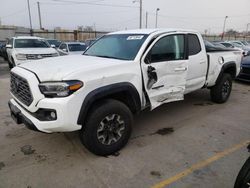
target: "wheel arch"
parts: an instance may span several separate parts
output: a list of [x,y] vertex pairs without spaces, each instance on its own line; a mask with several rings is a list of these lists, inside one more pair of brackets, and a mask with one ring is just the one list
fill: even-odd
[[82,104],[78,118],[77,123],[78,125],[83,124],[89,112],[89,111],[93,105],[105,99],[114,99],[122,102],[129,107],[130,110],[135,114],[139,113],[141,110],[141,101],[140,96],[135,86],[130,83],[126,82],[122,82],[122,83],[111,84],[111,85],[101,87],[90,92],[85,98]]
[[227,73],[231,75],[233,79],[235,79],[237,71],[236,64],[236,62],[232,61],[225,63],[222,67],[218,77],[216,81],[217,84],[218,82],[222,77],[224,73]]

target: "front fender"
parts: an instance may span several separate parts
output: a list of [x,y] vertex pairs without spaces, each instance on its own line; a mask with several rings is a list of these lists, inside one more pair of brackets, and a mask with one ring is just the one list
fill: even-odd
[[84,121],[86,117],[88,112],[93,104],[97,101],[99,100],[118,93],[123,92],[129,93],[130,97],[130,98],[135,106],[135,111],[138,112],[141,110],[141,103],[140,96],[134,85],[130,84],[132,83],[125,82],[121,82],[123,83],[118,83],[109,85],[107,86],[101,87],[90,92],[85,98],[82,104],[81,109],[79,114],[77,123],[81,125]]

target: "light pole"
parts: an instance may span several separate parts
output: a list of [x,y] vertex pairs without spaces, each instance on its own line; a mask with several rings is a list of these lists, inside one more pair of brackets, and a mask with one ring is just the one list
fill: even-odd
[[37,2],[38,9],[39,21],[40,29],[42,30],[43,29],[42,26],[41,15],[40,6],[40,2]]
[[226,25],[226,21],[228,18],[228,16],[226,16],[224,20],[223,30],[221,38],[222,42],[224,38],[225,29]]
[[156,10],[156,19],[155,28],[159,27],[158,26],[158,13],[160,10],[158,7]]
[[146,22],[145,27],[148,28],[148,12],[146,12]]
[[27,0],[28,8],[29,15],[30,29],[30,35],[32,36],[33,35],[32,22],[31,18],[30,5],[29,0]]

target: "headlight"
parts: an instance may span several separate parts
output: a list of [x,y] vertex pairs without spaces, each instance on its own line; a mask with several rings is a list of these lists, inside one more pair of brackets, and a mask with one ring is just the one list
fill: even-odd
[[70,95],[79,89],[83,86],[83,82],[79,81],[66,81],[64,82],[46,82],[39,84],[40,91],[47,97],[66,97]]
[[27,60],[26,54],[16,54],[16,59],[19,60]]

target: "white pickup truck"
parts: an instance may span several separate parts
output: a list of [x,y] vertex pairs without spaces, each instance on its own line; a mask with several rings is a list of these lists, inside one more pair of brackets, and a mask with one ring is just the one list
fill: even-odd
[[207,53],[202,37],[198,32],[178,29],[155,29],[153,30],[142,30],[124,31],[107,34],[90,46],[82,56],[67,56],[41,60],[19,65],[11,70],[11,93],[12,99],[8,102],[13,119],[19,124],[23,123],[30,129],[48,133],[73,131],[80,130],[80,137],[84,145],[92,152],[98,155],[109,155],[121,149],[128,141],[131,133],[134,115],[145,109],[153,110],[162,104],[185,99],[183,95],[202,88],[210,88],[212,101],[219,103],[225,103],[230,95],[232,87],[232,79],[236,77],[240,70],[240,63],[242,59],[241,51],[214,50]]

